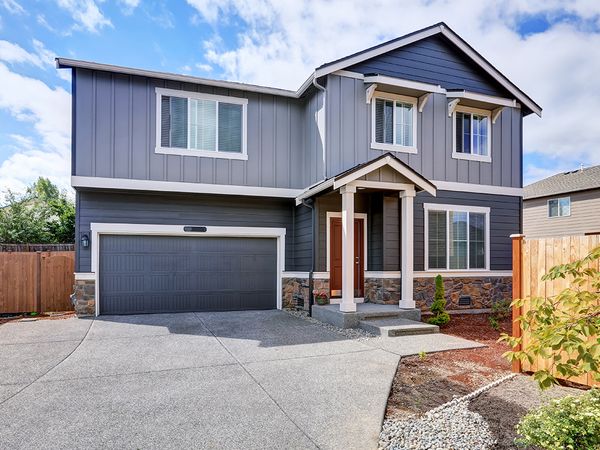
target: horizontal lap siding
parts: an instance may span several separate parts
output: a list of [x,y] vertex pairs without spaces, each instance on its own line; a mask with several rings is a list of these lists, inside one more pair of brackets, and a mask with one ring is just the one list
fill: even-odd
[[300,271],[307,271],[311,270],[312,256],[312,210],[305,206],[300,206],[295,208],[294,227],[294,252],[295,270]]
[[[81,69],[76,69],[75,84],[74,142],[75,152],[73,175],[161,181],[183,182],[287,188],[303,188],[310,182],[307,170],[297,170],[308,164],[304,149],[305,122],[310,116],[305,114],[305,100],[185,83]],[[248,161],[217,158],[156,154],[155,150],[156,142],[156,87],[244,98],[248,98],[247,119]]]
[[367,60],[350,67],[348,70],[365,74],[378,74],[432,84],[440,85],[447,89],[463,89],[490,95],[506,95],[504,90],[488,75],[482,70],[475,66],[473,62],[467,59],[456,47],[441,36],[433,36],[420,41]]
[[415,199],[414,228],[414,252],[415,270],[419,271],[424,270],[424,247],[425,243],[424,234],[424,214],[423,203],[436,203],[457,205],[490,207],[490,270],[512,270],[512,247],[510,235],[520,232],[520,198],[518,197],[448,191],[438,191],[436,198],[424,193],[419,193]]
[[[252,227],[267,227],[286,228],[286,270],[294,270],[293,249],[294,236],[293,229],[293,201],[288,199],[275,199],[206,195],[188,195],[166,194],[162,195],[144,194],[130,194],[84,191],[79,191],[78,196],[78,228],[79,234],[90,232],[91,222],[110,223],[221,226]],[[91,270],[91,250],[78,248],[76,264],[76,272],[87,272]]]

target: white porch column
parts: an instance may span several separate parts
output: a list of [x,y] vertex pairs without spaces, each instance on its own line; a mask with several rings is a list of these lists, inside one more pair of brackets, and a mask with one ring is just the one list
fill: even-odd
[[342,291],[342,296],[340,306],[340,311],[345,312],[356,312],[356,305],[354,301],[354,206],[354,195],[356,191],[356,187],[347,185],[340,188],[340,192],[342,196]]
[[414,240],[413,221],[414,210],[413,201],[415,194],[415,190],[405,190],[400,193],[401,203],[401,298],[399,304],[399,308],[415,308],[415,302],[413,298],[413,244]]

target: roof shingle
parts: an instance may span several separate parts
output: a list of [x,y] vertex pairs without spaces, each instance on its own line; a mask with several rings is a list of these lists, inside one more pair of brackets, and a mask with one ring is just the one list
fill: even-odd
[[557,174],[524,187],[524,199],[530,199],[591,189],[600,188],[600,165]]

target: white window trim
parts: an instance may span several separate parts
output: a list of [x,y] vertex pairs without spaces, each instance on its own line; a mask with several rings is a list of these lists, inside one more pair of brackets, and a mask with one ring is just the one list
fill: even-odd
[[[161,154],[187,156],[217,158],[241,160],[247,160],[247,111],[248,99],[244,98],[218,95],[162,88],[156,88],[156,142],[155,153]],[[226,103],[242,105],[242,153],[218,151],[218,107],[217,110],[217,117],[216,128],[217,138],[215,151],[204,150],[184,149],[161,146],[161,96],[167,96],[201,100],[209,100]],[[188,115],[189,113],[189,101],[188,103]]]
[[[341,218],[342,216],[341,212],[337,212],[327,211],[326,214],[326,270],[329,274],[330,270],[330,234],[331,218]],[[367,266],[368,262],[367,253],[367,213],[354,213],[354,219],[362,219],[364,222],[363,244],[364,248],[363,253],[364,251],[364,264],[363,271],[367,273]]]
[[[418,100],[417,98],[396,94],[375,91],[371,103],[371,148],[377,150],[409,153],[414,154],[418,153],[417,138],[417,122],[418,116],[417,112]],[[379,143],[375,141],[376,137],[376,103],[375,99],[380,99],[398,101],[411,104],[413,107],[413,146],[405,146],[397,144]],[[395,143],[396,131],[395,121],[393,121],[393,140]],[[394,116],[396,109],[394,105]]]
[[184,232],[185,225],[132,224],[122,223],[94,223],[90,224],[91,236],[91,271],[96,279],[95,288],[95,315],[99,316],[101,298],[99,289],[100,281],[99,265],[100,241],[101,235],[144,235],[167,236],[184,236],[201,238],[206,237],[239,237],[262,238],[277,238],[277,309],[282,309],[282,274],[285,270],[285,242],[286,228],[254,227],[207,226],[205,232]]
[[[571,211],[572,205],[570,196],[564,196],[562,197],[558,197],[552,198],[547,200],[547,217],[550,219],[555,219],[559,218],[570,217],[571,215]],[[568,199],[569,201],[569,214],[565,215],[561,215],[560,212],[560,200],[562,199]],[[550,208],[549,204],[551,200],[555,200],[558,202],[557,207],[558,215],[554,216],[550,216]]]
[[[491,147],[492,139],[492,130],[493,126],[492,121],[492,112],[488,110],[464,106],[459,104],[457,105],[452,114],[452,133],[453,139],[452,158],[466,160],[491,163],[492,161],[491,157],[492,145]],[[488,117],[487,155],[480,155],[468,153],[456,152],[456,112],[475,114]],[[472,141],[473,137],[472,128],[471,126],[471,149],[473,148]]]
[[[424,262],[425,272],[436,272],[453,273],[468,272],[472,271],[477,272],[486,272],[490,271],[490,207],[469,206],[428,203],[423,203],[424,213]],[[485,253],[485,268],[449,269],[449,225],[449,211],[473,213],[481,213],[485,214]],[[429,251],[428,216],[429,211],[445,211],[447,224],[446,229],[446,243],[447,247],[446,262],[446,269],[430,269],[428,258]],[[470,233],[467,214],[467,266],[469,266],[469,255]]]

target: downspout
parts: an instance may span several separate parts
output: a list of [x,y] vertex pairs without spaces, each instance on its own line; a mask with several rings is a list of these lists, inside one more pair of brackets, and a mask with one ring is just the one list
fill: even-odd
[[[326,156],[326,125],[325,127],[326,117],[325,118],[326,110],[325,108],[326,104],[326,88],[318,83],[316,75],[312,83],[317,89],[323,92],[323,102],[322,107],[323,121],[322,125],[318,119],[317,122],[317,126],[322,138],[322,148],[323,150],[322,155],[323,171],[322,178],[324,181],[327,177]],[[318,114],[318,118],[321,117]]]
[[312,317],[312,308],[314,303],[313,286],[313,273],[315,269],[315,234],[314,236],[315,228],[315,219],[316,221],[314,206],[303,199],[302,201],[302,205],[308,207],[311,211],[311,265],[309,273],[309,309],[308,311],[309,317]]

